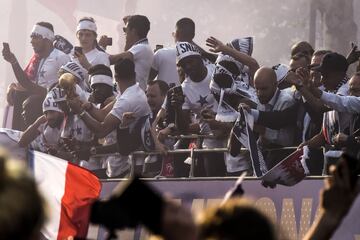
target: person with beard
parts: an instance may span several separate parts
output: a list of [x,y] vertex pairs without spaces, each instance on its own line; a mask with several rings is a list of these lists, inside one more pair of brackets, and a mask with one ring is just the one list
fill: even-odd
[[[69,56],[57,49],[53,47],[54,33],[53,26],[47,22],[38,22],[33,27],[31,35],[31,42],[34,52],[34,54],[26,68],[23,70],[16,57],[11,51],[9,47],[4,46],[2,53],[5,60],[11,63],[14,73],[18,83],[13,83],[8,87],[7,98],[9,104],[14,106],[13,125],[14,129],[22,130],[27,127],[21,120],[20,115],[22,108],[22,104],[25,99],[32,95],[36,95],[40,97],[30,104],[40,106],[48,91],[57,81],[58,77],[57,75],[59,68],[70,60]],[[35,116],[36,119],[39,116]]]
[[113,77],[111,69],[107,66],[102,64],[92,66],[89,70],[90,84],[92,91],[89,98],[93,101],[93,103],[101,105],[98,107],[102,108],[114,100],[115,100],[114,89],[114,82],[112,77]]
[[21,147],[27,147],[29,144],[32,149],[51,154],[55,155],[60,143],[60,136],[62,129],[64,121],[64,112],[59,108],[57,103],[54,100],[52,93],[50,91],[45,99],[43,103],[43,115],[37,119],[34,123],[27,128],[22,135],[18,144]]
[[[114,84],[113,77],[111,69],[107,66],[102,64],[98,64],[91,67],[88,72],[90,77],[90,85],[92,92],[89,98],[89,102],[85,104],[85,108],[90,112],[92,108],[101,109],[105,108],[109,104],[113,104],[116,98],[114,94]],[[118,131],[114,130],[102,139],[99,139],[97,143],[94,140],[94,145],[83,146],[78,150],[73,153],[80,159],[87,160],[81,162],[81,166],[82,166],[90,170],[96,170],[100,169],[107,168],[108,176],[114,176],[115,169],[111,169],[107,167],[107,161],[114,161],[118,158],[117,156],[99,157],[91,157],[98,152],[104,154],[117,152],[117,132]],[[126,161],[126,163],[120,166],[116,172],[116,176],[117,176],[125,172],[129,169],[129,165]],[[102,146],[98,142],[103,142]],[[101,152],[101,148],[106,150],[102,151]]]
[[148,40],[147,35],[150,29],[150,23],[149,19],[145,16],[141,15],[132,15],[125,18],[124,21],[126,25],[123,29],[126,39],[124,52],[114,55],[109,55],[110,63],[115,64],[121,59],[129,59],[134,62],[135,66],[136,78],[136,82],[139,83],[141,89],[145,91],[151,66],[153,61],[153,52],[149,44]]

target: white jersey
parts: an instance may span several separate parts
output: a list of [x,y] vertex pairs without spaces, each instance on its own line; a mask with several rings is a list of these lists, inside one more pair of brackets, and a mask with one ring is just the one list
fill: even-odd
[[[90,64],[93,66],[95,65],[102,64],[107,66],[111,66],[110,65],[109,55],[105,52],[101,51],[96,48],[94,48],[94,49],[84,54]],[[84,77],[85,81],[85,86],[81,86],[86,90],[90,91],[91,87],[90,89],[89,77],[87,73],[88,71],[85,69],[82,71],[86,73]],[[81,65],[76,57],[74,57],[74,52],[72,52],[72,61],[76,62],[77,63],[81,66]]]
[[127,88],[122,94],[117,94],[116,101],[110,113],[121,121],[124,113],[127,112],[135,112],[135,121],[129,125],[130,130],[136,123],[136,121],[142,117],[150,114],[151,110],[147,102],[147,98],[144,91],[140,87],[138,83],[137,83],[132,86]]
[[136,80],[139,84],[141,88],[145,91],[147,84],[148,79],[150,70],[152,65],[154,55],[152,50],[149,44],[147,39],[142,39],[133,45],[128,51],[128,52],[132,53],[134,61],[135,67],[136,76]]
[[40,134],[37,138],[32,141],[30,145],[32,149],[37,150],[43,152],[47,152],[48,147],[50,147],[57,148],[61,137],[62,128],[56,128],[58,127],[53,128],[48,125],[47,123],[42,123],[38,128],[38,130]]
[[185,96],[185,101],[182,108],[185,110],[192,110],[195,114],[199,115],[202,110],[206,108],[209,108],[216,112],[218,104],[210,90],[210,84],[211,80],[215,67],[212,63],[206,66],[207,70],[207,74],[205,78],[200,82],[196,82],[192,81],[188,76],[182,84],[182,89]]
[[69,115],[68,117],[67,115],[65,122],[65,126],[61,134],[62,139],[63,138],[67,138],[76,139],[77,141],[84,142],[89,142],[93,140],[94,136],[93,132],[88,128],[82,119],[77,115]]
[[[102,65],[110,66],[110,64],[109,55],[105,52],[101,51],[96,48],[95,48],[90,51],[84,54],[90,64],[93,65],[104,64]],[[79,63],[78,59],[75,56],[74,58],[74,53],[73,50],[71,54],[72,56],[72,61]]]
[[61,66],[65,65],[66,63],[70,61],[70,57],[66,54],[59,50],[55,48],[54,48],[52,52],[50,53],[48,57],[44,58],[41,59],[39,65],[36,77],[36,83],[40,86],[48,89],[53,85],[58,82],[58,72]]
[[15,159],[27,161],[27,149],[25,148],[20,148],[18,144],[22,134],[22,132],[16,130],[4,128],[0,128],[0,147],[6,150],[10,157],[14,158]]
[[[185,101],[181,109],[190,110],[197,115],[196,117],[200,124],[201,134],[209,134],[212,132],[208,124],[202,121],[200,114],[203,109],[208,108],[212,110],[216,113],[217,112],[218,104],[216,100],[210,90],[210,84],[213,73],[215,69],[215,65],[213,64],[206,65],[207,70],[207,74],[205,78],[200,82],[193,82],[188,76],[182,84],[182,89],[185,96]],[[203,143],[203,148],[224,147],[224,141],[216,139],[205,139]]]
[[172,47],[173,48],[164,48],[159,50],[155,52],[152,67],[154,69],[158,72],[158,75],[156,79],[162,80],[168,84],[170,88],[176,86],[180,85],[179,76],[177,71],[176,60],[176,48]]

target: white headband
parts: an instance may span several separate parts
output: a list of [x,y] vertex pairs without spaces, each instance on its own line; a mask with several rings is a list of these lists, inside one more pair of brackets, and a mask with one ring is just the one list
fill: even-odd
[[113,80],[110,76],[104,75],[93,75],[92,77],[91,75],[90,82],[91,87],[92,85],[100,83],[108,85],[112,87],[114,86]]
[[95,23],[89,20],[83,20],[78,23],[76,32],[77,32],[81,30],[88,30],[92,31],[96,33],[97,31],[97,27]]
[[54,39],[54,32],[47,28],[36,24],[33,28],[31,34],[31,36],[36,35],[38,35],[51,41],[55,40]]
[[183,59],[189,56],[201,56],[199,52],[199,51],[196,46],[188,42],[178,42],[176,43],[177,57],[177,63],[181,61]]
[[55,101],[51,93],[50,94],[49,93],[43,102],[43,112],[49,111],[50,110],[58,112],[63,112],[58,106],[57,102],[55,102]]

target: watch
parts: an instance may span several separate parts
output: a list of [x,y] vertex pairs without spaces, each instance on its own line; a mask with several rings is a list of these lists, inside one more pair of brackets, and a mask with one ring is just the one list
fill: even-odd
[[94,146],[90,148],[90,154],[92,155],[96,155],[97,153],[96,147]]

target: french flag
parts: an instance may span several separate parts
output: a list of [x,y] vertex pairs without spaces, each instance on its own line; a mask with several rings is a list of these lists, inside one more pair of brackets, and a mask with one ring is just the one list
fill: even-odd
[[35,151],[30,151],[29,162],[34,174],[35,179],[38,185],[39,189],[46,201],[49,216],[48,220],[41,233],[48,239],[65,239],[71,236],[79,238],[86,238],[89,224],[90,210],[91,204],[99,197],[101,189],[101,184],[99,180],[94,174],[87,170],[62,159],[43,153]]

